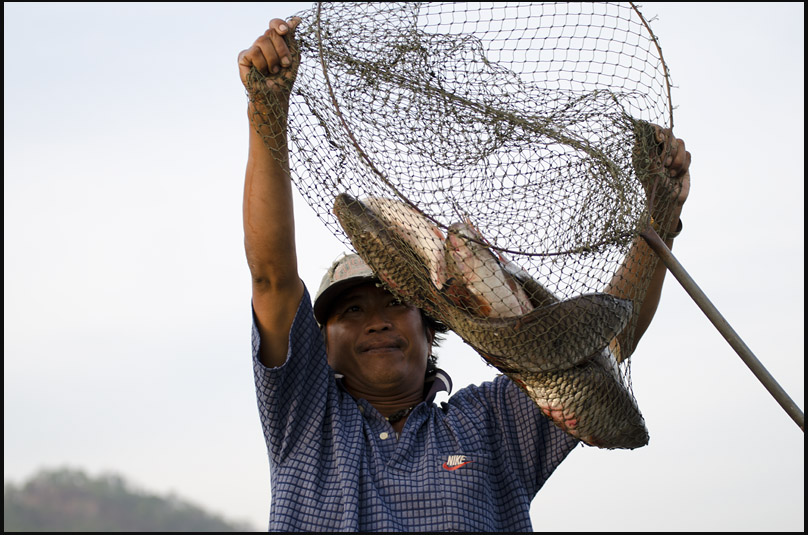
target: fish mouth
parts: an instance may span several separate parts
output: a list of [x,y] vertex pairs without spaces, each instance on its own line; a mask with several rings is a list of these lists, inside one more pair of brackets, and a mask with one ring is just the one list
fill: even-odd
[[378,219],[361,201],[346,193],[341,193],[336,196],[334,207],[334,211],[341,222],[347,216],[355,220],[362,221],[366,226],[370,223],[377,228],[383,228],[383,224]]
[[[336,197],[333,210],[343,228],[355,247],[359,248],[363,245],[385,249],[391,242],[391,237],[383,222],[361,201],[346,193],[341,193]],[[378,267],[369,262],[370,267],[374,270]],[[363,259],[367,262],[367,258],[363,255]]]

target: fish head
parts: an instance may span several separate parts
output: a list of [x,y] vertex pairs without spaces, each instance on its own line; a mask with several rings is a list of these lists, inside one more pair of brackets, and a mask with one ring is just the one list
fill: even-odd
[[442,287],[445,281],[445,266],[437,265],[428,254],[428,247],[422,239],[413,239],[413,234],[402,234],[396,223],[395,214],[404,214],[408,212],[389,212],[378,209],[382,204],[377,201],[360,200],[346,193],[337,195],[334,204],[334,212],[343,228],[357,252],[374,271],[382,282],[402,299],[427,311],[431,310],[430,304],[436,302],[434,298],[438,289],[437,282]]
[[390,275],[379,260],[389,246],[388,232],[383,221],[361,201],[346,193],[340,193],[335,199],[333,211],[343,229],[360,255],[374,271],[379,278],[393,289],[397,287],[395,281]]
[[438,227],[430,222],[426,216],[413,207],[398,200],[379,197],[368,197],[358,200],[344,193],[337,196],[335,203],[335,212],[343,228],[348,232],[338,212],[346,213],[344,218],[353,221],[355,230],[372,229],[377,233],[383,230],[392,247],[387,254],[393,254],[397,251],[406,251],[410,253],[407,257],[414,257],[414,261],[421,262],[428,270],[430,279],[435,288],[441,289],[447,277],[444,253],[444,236]]

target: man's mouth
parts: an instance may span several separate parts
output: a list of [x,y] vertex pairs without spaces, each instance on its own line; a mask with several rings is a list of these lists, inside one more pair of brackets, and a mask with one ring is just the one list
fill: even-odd
[[390,351],[399,351],[404,347],[403,341],[397,339],[389,340],[383,340],[364,342],[358,346],[358,351],[361,353]]

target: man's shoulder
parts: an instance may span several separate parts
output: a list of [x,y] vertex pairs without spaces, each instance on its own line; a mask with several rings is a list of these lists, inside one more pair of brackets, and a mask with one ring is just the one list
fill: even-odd
[[453,394],[449,397],[449,405],[480,405],[489,407],[498,400],[502,398],[506,391],[516,386],[512,382],[505,374],[495,376],[490,380],[484,381],[480,383],[473,383],[460,388]]

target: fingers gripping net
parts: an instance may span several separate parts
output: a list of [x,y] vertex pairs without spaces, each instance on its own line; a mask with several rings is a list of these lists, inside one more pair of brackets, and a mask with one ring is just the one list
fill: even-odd
[[[667,70],[653,34],[631,4],[405,2],[401,3],[322,3],[303,13],[295,35],[301,62],[286,111],[284,94],[276,86],[292,87],[289,79],[264,78],[254,69],[248,91],[258,110],[252,122],[271,148],[287,148],[274,125],[288,121],[289,162],[294,183],[325,225],[370,264],[390,290],[448,325],[492,364],[518,382],[557,425],[591,444],[603,447],[637,447],[647,443],[647,433],[631,393],[628,361],[638,311],[649,282],[647,266],[657,261],[650,251],[631,249],[653,216],[664,229],[671,193],[662,187],[659,147],[650,123],[672,128]],[[634,259],[632,273],[619,270],[630,253]]]

